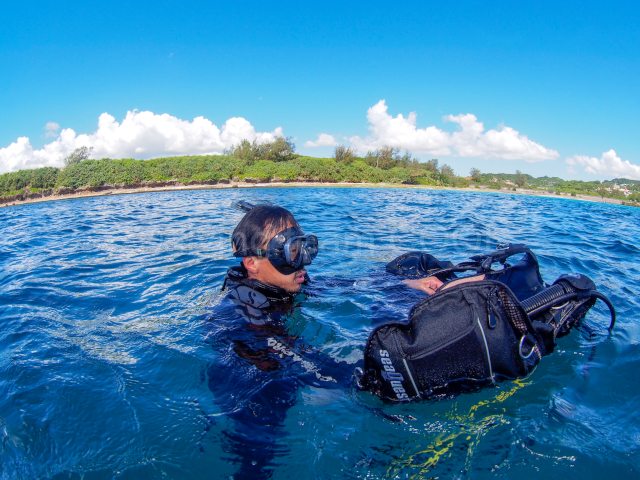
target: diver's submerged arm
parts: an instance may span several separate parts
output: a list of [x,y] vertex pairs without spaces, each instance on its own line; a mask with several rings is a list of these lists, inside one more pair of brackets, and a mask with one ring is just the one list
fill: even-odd
[[467,277],[450,282],[446,284],[442,287],[442,289],[446,289],[457,285],[466,283],[475,282],[481,281],[485,279],[485,274],[480,274],[482,275],[471,276],[473,277]]

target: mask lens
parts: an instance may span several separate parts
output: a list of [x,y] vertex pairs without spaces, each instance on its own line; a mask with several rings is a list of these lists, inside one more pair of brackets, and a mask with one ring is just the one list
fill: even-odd
[[318,238],[313,235],[309,235],[306,240],[306,247],[310,260],[312,260],[317,256],[318,250]]
[[295,264],[298,264],[301,253],[302,247],[302,240],[298,238],[292,241],[290,246],[289,249],[290,261]]
[[292,227],[285,230],[272,238],[267,247],[267,257],[273,266],[282,274],[287,275],[299,270],[303,266],[311,264],[312,260],[317,256],[318,250],[318,240],[316,236],[312,235],[305,235],[301,230]]

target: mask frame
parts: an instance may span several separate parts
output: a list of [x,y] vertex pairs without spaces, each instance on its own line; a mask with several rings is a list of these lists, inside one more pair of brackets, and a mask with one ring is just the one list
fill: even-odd
[[288,275],[299,271],[303,266],[311,264],[317,255],[318,251],[318,240],[316,236],[311,234],[305,234],[301,229],[294,227],[289,227],[275,235],[269,242],[266,249],[249,249],[235,252],[233,256],[237,257],[256,256],[262,258],[267,258],[276,270],[283,275]]

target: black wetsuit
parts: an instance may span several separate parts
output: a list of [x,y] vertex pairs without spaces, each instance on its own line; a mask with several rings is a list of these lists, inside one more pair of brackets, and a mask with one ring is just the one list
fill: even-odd
[[288,409],[296,403],[298,387],[309,385],[324,388],[346,388],[350,386],[355,365],[337,361],[305,343],[301,339],[287,332],[286,319],[297,306],[295,296],[279,288],[246,278],[246,271],[241,267],[232,267],[228,272],[223,288],[228,289],[228,294],[207,318],[207,340],[213,345],[215,360],[208,370],[208,385],[223,414],[232,419],[233,427],[224,432],[228,438],[227,451],[232,454],[232,461],[241,464],[234,478],[265,478],[271,475],[273,458],[282,454],[284,449],[276,441],[287,434],[282,428]]

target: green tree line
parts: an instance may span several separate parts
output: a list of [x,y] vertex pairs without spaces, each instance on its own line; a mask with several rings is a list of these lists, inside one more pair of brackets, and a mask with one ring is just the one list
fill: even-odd
[[361,158],[351,152],[349,157],[317,158],[301,156],[295,152],[295,145],[291,139],[280,137],[273,142],[262,144],[245,140],[225,151],[223,155],[178,156],[145,160],[123,159],[87,159],[92,150],[82,146],[65,159],[63,168],[47,167],[8,173],[0,175],[0,195],[22,194],[26,191],[36,192],[42,189],[92,187],[117,184],[134,187],[144,182],[178,181],[185,183],[215,183],[220,181],[250,179],[269,181],[361,182],[461,186],[465,185],[465,180],[455,176],[451,167],[444,165],[439,168],[437,159],[423,163],[411,158],[409,152],[400,157],[397,150],[386,146]]
[[408,152],[401,153],[397,147],[385,145],[359,157],[354,150],[344,145],[336,146],[332,158],[315,158],[298,155],[292,138],[280,137],[271,142],[261,144],[244,140],[224,151],[223,155],[177,156],[145,160],[123,159],[89,159],[91,148],[80,147],[65,159],[63,168],[47,167],[0,174],[0,197],[63,187],[70,189],[116,185],[133,188],[148,182],[216,183],[234,180],[256,181],[298,181],[372,183],[381,183],[465,187],[472,182],[494,188],[511,187],[504,182],[508,180],[520,187],[544,188],[555,193],[581,193],[640,201],[639,182],[623,179],[615,179],[616,183],[629,185],[636,190],[628,198],[618,191],[609,192],[615,182],[597,182],[567,181],[554,177],[535,178],[518,171],[514,174],[484,174],[474,167],[467,178],[459,177],[448,164],[439,165],[437,158],[421,163]]

